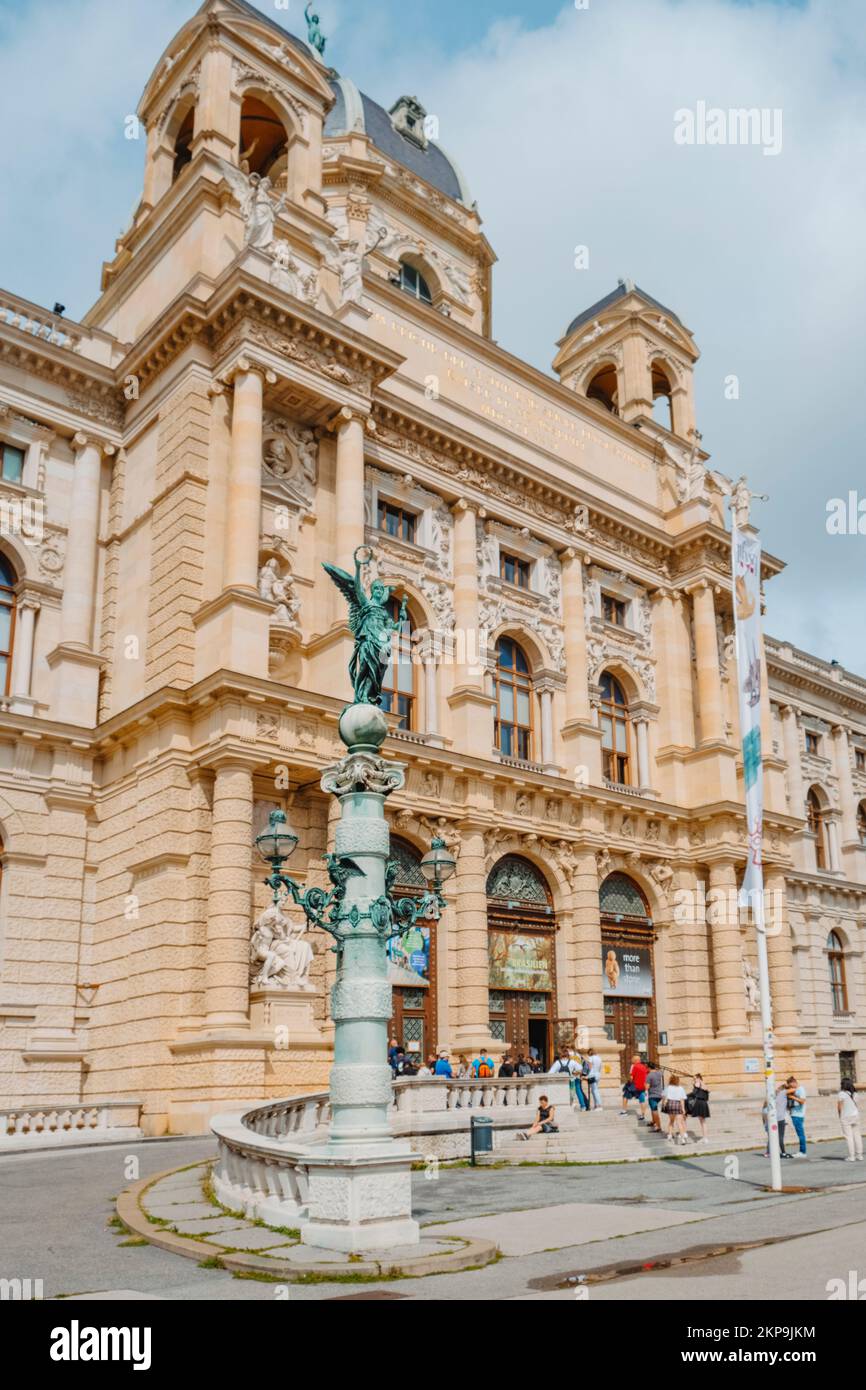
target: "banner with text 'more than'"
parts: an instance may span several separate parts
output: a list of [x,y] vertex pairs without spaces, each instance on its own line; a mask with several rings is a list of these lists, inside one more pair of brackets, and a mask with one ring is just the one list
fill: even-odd
[[741,900],[744,906],[755,902],[755,895],[763,892],[762,853],[763,787],[761,737],[761,678],[760,587],[761,547],[759,538],[752,532],[745,532],[734,526],[732,533],[732,558],[739,708],[743,754],[743,763],[749,850],[745,875],[741,890]]

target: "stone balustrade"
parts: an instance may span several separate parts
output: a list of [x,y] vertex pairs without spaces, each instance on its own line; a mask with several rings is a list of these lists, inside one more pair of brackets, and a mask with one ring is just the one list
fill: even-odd
[[[305,1219],[307,1184],[306,1158],[328,1139],[329,1096],[327,1091],[264,1104],[239,1116],[231,1114],[217,1115],[210,1124],[219,1144],[213,1178],[216,1200],[229,1208],[278,1226],[296,1226]],[[535,1075],[523,1078],[487,1078],[464,1080],[441,1078],[401,1078],[393,1084],[392,1124],[394,1136],[409,1140],[420,1160],[466,1158],[470,1152],[470,1122],[473,1114],[483,1113],[501,1131],[525,1129],[531,1122],[543,1093],[557,1106],[557,1122],[562,1132],[575,1128],[578,1120],[569,1103],[568,1079],[559,1075]]]
[[58,316],[17,297],[4,294],[0,299],[0,321],[54,345],[67,348],[75,352],[81,352],[83,333],[79,326],[66,322]]
[[0,1151],[43,1147],[71,1143],[116,1141],[120,1139],[138,1139],[142,1137],[140,1126],[141,1102],[136,1099],[81,1104],[34,1103],[0,1109]]

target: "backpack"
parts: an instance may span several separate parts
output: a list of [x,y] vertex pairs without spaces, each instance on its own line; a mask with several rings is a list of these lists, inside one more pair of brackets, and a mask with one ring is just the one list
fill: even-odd
[[488,1061],[482,1058],[480,1061],[478,1069],[478,1077],[481,1078],[493,1077],[493,1070]]
[[591,1072],[591,1067],[588,1059],[584,1059],[581,1069],[581,1076],[585,1078],[590,1076]]

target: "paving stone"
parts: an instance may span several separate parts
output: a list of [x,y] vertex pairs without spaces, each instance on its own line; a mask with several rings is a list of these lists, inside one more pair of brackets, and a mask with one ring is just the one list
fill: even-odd
[[151,1216],[174,1223],[178,1221],[207,1217],[218,1212],[209,1202],[201,1201],[173,1204],[159,1202],[152,1205],[145,1200],[145,1211]]
[[284,1237],[273,1231],[250,1225],[247,1229],[241,1228],[234,1232],[221,1233],[219,1237],[209,1242],[216,1247],[231,1249],[263,1251],[273,1247],[281,1250],[288,1250],[294,1248]]
[[248,1225],[239,1223],[237,1218],[221,1216],[215,1213],[215,1217],[176,1222],[176,1228],[179,1233],[187,1235],[196,1236],[208,1232],[219,1234],[229,1231],[243,1231],[250,1229]]
[[677,1211],[655,1208],[574,1203],[450,1222],[440,1227],[442,1233],[494,1241],[505,1256],[518,1256],[577,1245],[709,1219],[711,1212]]

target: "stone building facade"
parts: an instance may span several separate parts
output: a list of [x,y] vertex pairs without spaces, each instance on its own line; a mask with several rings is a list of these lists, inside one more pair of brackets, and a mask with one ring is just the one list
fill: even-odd
[[[571,322],[547,376],[507,353],[491,339],[491,250],[464,178],[413,97],[386,111],[243,0],[207,0],[161,57],[138,108],[148,147],[142,200],[102,274],[101,296],[79,324],[5,293],[0,299],[0,601],[5,621],[5,692],[0,700],[0,1103],[13,1106],[140,1098],[147,1132],[199,1130],[217,1108],[324,1086],[332,1034],[327,999],[334,958],[321,938],[309,969],[280,976],[250,945],[267,897],[252,842],[274,807],[286,809],[300,843],[288,868],[304,886],[323,882],[334,822],[318,776],[338,755],[337,718],[349,694],[346,610],[320,562],[351,568],[358,547],[373,546],[377,573],[408,599],[410,617],[388,671],[389,755],[406,764],[406,790],[391,798],[393,852],[407,893],[419,887],[418,858],[439,833],[458,856],[448,909],[393,949],[394,1026],[417,1051],[550,1050],[565,1037],[599,1047],[611,1089],[633,1048],[705,1077],[718,1096],[759,1090],[753,930],[734,902],[744,863],[745,826],[735,688],[726,476],[710,468],[696,428],[692,385],[698,347],[678,316],[628,281]],[[767,897],[771,912],[770,962],[780,1066],[827,1090],[843,1070],[866,1076],[866,681],[768,637],[763,656]],[[765,582],[783,566],[766,554]]]

